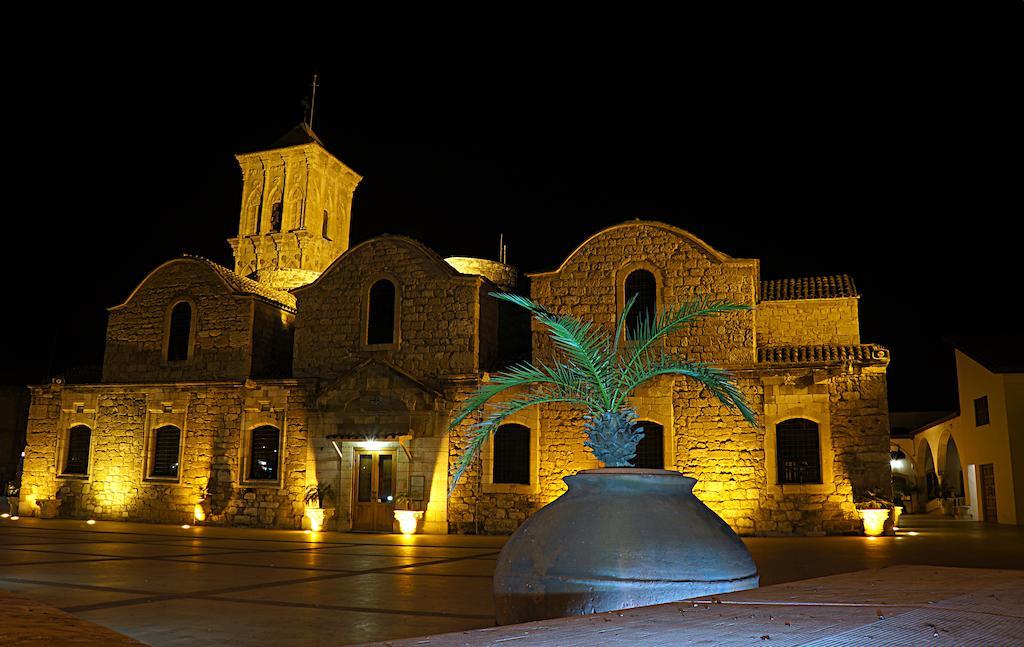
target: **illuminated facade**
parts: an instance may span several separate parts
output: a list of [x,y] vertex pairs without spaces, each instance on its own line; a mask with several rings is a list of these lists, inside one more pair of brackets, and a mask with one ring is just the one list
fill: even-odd
[[[496,289],[524,289],[514,269],[500,262],[461,257],[444,260],[422,244],[402,236],[381,236],[348,248],[351,199],[360,177],[328,153],[309,128],[302,125],[269,150],[238,156],[244,179],[234,272],[202,258],[176,258],[156,268],[122,304],[111,308],[102,382],[94,384],[53,384],[33,387],[21,505],[22,515],[35,513],[38,500],[59,499],[61,516],[187,523],[202,515],[206,523],[292,528],[307,524],[305,494],[312,484],[330,485],[331,526],[341,529],[392,531],[395,506],[423,511],[420,531],[505,533],[564,491],[562,477],[598,463],[583,445],[580,412],[556,405],[522,412],[499,430],[450,499],[446,495],[450,471],[466,442],[466,426],[448,433],[448,417],[481,382],[512,359],[549,354],[548,340],[515,311],[487,295]],[[852,503],[854,488],[887,489],[890,480],[885,348],[860,342],[857,291],[847,276],[761,281],[758,260],[731,258],[688,233],[661,222],[632,221],[603,230],[584,241],[556,270],[529,275],[529,293],[550,307],[609,325],[627,298],[637,293],[641,309],[654,310],[698,293],[747,303],[753,309],[700,323],[668,342],[673,350],[732,369],[760,418],[753,429],[692,383],[668,377],[640,389],[632,400],[647,431],[638,459],[641,466],[678,469],[699,479],[695,492],[742,534],[852,532],[861,524]]]

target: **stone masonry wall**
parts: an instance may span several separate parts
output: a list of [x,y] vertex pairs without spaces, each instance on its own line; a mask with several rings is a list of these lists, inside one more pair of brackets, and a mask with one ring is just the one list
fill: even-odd
[[[691,236],[666,225],[638,221],[606,229],[590,239],[567,259],[563,267],[556,271],[531,275],[531,297],[556,312],[572,314],[612,329],[624,301],[624,282],[631,270],[642,269],[650,271],[658,282],[659,308],[678,306],[682,301],[698,296],[729,299],[753,307],[757,277],[757,261],[731,259],[705,247]],[[666,348],[693,360],[730,364],[754,362],[754,315],[752,310],[699,320],[666,342]],[[547,334],[533,323],[533,358],[548,358],[551,354],[552,346]]]
[[290,377],[292,369],[292,358],[294,343],[294,327],[295,315],[265,303],[256,300],[253,305],[252,377],[257,378]]
[[[295,383],[254,385],[211,384],[203,386],[75,387],[34,387],[29,423],[21,504],[22,514],[38,514],[35,500],[56,497],[61,500],[60,517],[175,523],[192,523],[194,508],[204,488],[209,488],[210,515],[205,523],[264,527],[299,528],[304,508],[302,501],[305,486],[306,444],[305,414],[306,390]],[[283,432],[279,484],[247,483],[242,474],[246,432],[261,424],[277,424]],[[147,475],[153,430],[168,423],[183,430],[179,478],[153,478]],[[60,475],[67,430],[77,424],[85,424],[93,430],[88,473],[85,477]]]
[[[639,391],[631,401],[642,419],[654,420],[666,428],[666,466],[698,479],[694,493],[742,535],[826,534],[856,532],[861,525],[854,506],[854,493],[867,487],[884,491],[889,482],[887,410],[884,367],[856,367],[852,374],[844,367],[743,370],[736,379],[758,417],[758,426],[751,426],[700,385],[686,379],[664,379]],[[531,514],[566,491],[562,477],[600,465],[585,446],[581,412],[566,405],[549,405],[542,409],[539,429],[530,429],[540,435],[536,491],[530,494],[486,493],[481,484],[480,461],[474,462],[448,505],[451,532],[511,533]],[[820,424],[825,437],[821,447],[823,483],[810,485],[778,485],[774,432],[776,422],[795,417],[811,418]],[[467,444],[469,421],[451,436],[451,463],[455,464]]]
[[757,345],[762,346],[807,345],[823,344],[842,345],[855,345],[860,343],[858,304],[858,297],[767,301],[758,302],[756,309]]
[[[299,314],[296,327],[295,376],[336,377],[350,366],[354,357],[370,355],[387,361],[414,375],[422,377],[443,374],[473,372],[479,367],[475,341],[478,331],[476,315],[481,278],[461,275],[422,245],[402,237],[385,236],[368,241],[350,250],[315,283],[297,290]],[[397,311],[399,344],[367,346],[365,333],[368,296],[371,286],[380,278],[387,278],[397,285],[399,304]]]
[[[185,258],[164,265],[148,277],[124,305],[111,309],[108,322],[102,381],[109,382],[158,382],[184,380],[244,379],[249,369],[251,299],[231,294],[220,278],[202,262]],[[188,361],[168,362],[163,359],[171,307],[183,298],[193,305],[194,338],[192,356]]]

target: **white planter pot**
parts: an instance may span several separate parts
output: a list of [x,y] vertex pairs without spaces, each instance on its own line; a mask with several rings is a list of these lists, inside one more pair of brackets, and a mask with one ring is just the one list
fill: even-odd
[[891,513],[889,509],[863,509],[857,510],[863,521],[865,535],[872,537],[877,537],[884,533],[886,522],[889,518]]
[[418,530],[420,522],[424,516],[424,511],[410,510],[394,510],[394,519],[398,522],[401,533],[407,535],[415,534]]
[[326,529],[335,512],[334,508],[315,508],[307,507],[305,510],[305,516],[309,521],[310,529],[315,532],[318,532]]

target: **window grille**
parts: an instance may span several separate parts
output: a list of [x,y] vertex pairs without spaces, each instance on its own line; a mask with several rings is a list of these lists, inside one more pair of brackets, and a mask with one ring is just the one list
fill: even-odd
[[179,472],[179,462],[180,430],[172,426],[165,426],[156,430],[154,438],[154,451],[151,475],[159,477],[177,477]]
[[821,483],[820,447],[817,423],[804,419],[791,419],[779,423],[776,427],[778,482],[784,484]]

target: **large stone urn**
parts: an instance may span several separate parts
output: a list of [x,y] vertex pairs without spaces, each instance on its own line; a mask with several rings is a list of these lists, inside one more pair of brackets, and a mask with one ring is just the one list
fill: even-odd
[[757,587],[759,581],[756,566],[748,550],[731,528],[692,493],[696,480],[674,471],[652,469],[608,468],[583,471],[565,478],[569,491],[528,519],[510,538],[499,556],[493,581],[497,624],[508,624],[650,605]]

